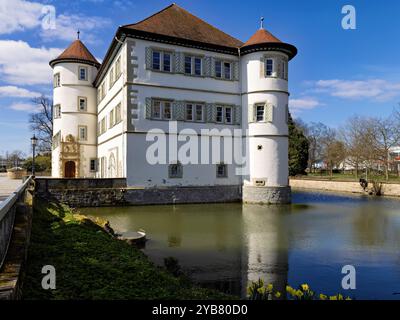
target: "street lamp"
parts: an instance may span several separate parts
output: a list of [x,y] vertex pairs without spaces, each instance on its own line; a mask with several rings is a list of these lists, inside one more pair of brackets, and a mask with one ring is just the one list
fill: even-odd
[[32,153],[33,153],[32,158],[32,176],[35,176],[35,150],[37,143],[38,140],[34,134],[32,138],[31,137]]

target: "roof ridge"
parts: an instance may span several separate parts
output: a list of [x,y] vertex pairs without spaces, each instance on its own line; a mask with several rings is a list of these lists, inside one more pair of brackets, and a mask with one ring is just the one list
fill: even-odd
[[166,10],[175,5],[179,7],[179,9],[180,7],[174,3],[171,4],[155,13],[154,13],[147,17],[137,22],[130,24],[123,25],[122,27],[128,27],[136,25],[145,21],[162,12]]

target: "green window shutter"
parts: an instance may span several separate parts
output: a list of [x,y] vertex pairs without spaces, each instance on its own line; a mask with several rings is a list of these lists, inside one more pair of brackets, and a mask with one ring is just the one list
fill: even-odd
[[204,63],[204,76],[209,77],[211,77],[212,76],[211,69],[212,60],[211,57],[206,57],[203,59]]
[[216,59],[213,57],[211,57],[210,60],[210,75],[211,77],[215,77],[215,63]]
[[242,109],[240,105],[236,105],[234,108],[234,114],[235,118],[234,123],[240,125],[241,123],[241,121]]
[[274,108],[272,104],[268,103],[266,103],[264,107],[264,121],[267,122],[273,122],[273,110]]
[[152,49],[150,47],[146,47],[145,50],[145,55],[146,69],[152,69]]
[[185,118],[185,103],[182,101],[174,101],[172,105],[173,111],[172,116],[173,114],[173,120],[179,121],[183,121]]
[[233,62],[233,80],[238,81],[239,79],[239,63],[237,62]]
[[152,99],[150,98],[146,98],[145,101],[145,118],[147,119],[151,119],[151,111]]
[[175,55],[175,72],[178,73],[184,73],[184,54],[180,52],[176,52]]
[[214,104],[207,103],[206,106],[206,122],[215,122],[216,120],[216,109]]
[[255,122],[255,106],[253,104],[249,104],[248,107],[248,122],[250,123]]

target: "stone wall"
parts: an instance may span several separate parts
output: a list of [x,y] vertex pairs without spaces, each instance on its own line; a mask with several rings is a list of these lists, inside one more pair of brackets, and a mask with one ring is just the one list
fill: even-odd
[[247,186],[243,186],[243,202],[248,203],[271,204],[287,204],[291,202],[291,187],[265,187]]
[[[316,180],[306,179],[290,179],[290,185],[293,189],[297,188],[300,189],[323,190],[327,191],[346,192],[364,194],[366,193],[362,188],[358,182],[344,181],[334,181],[322,180],[314,179]],[[389,196],[400,197],[400,184],[388,183],[382,183],[382,192],[384,196]],[[373,185],[370,182],[368,189]]]
[[36,178],[36,182],[35,187],[36,195],[46,199],[53,199],[74,207],[120,206],[127,205],[173,204],[186,203],[201,203],[238,202],[242,200],[241,186],[235,185],[208,186],[178,187],[138,188],[132,188],[126,187],[126,179],[56,179]]

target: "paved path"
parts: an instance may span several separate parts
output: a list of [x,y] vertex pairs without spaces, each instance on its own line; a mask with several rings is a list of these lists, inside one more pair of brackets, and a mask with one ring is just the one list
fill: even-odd
[[13,180],[8,178],[6,173],[0,173],[0,202],[4,200],[22,184],[22,179]]

